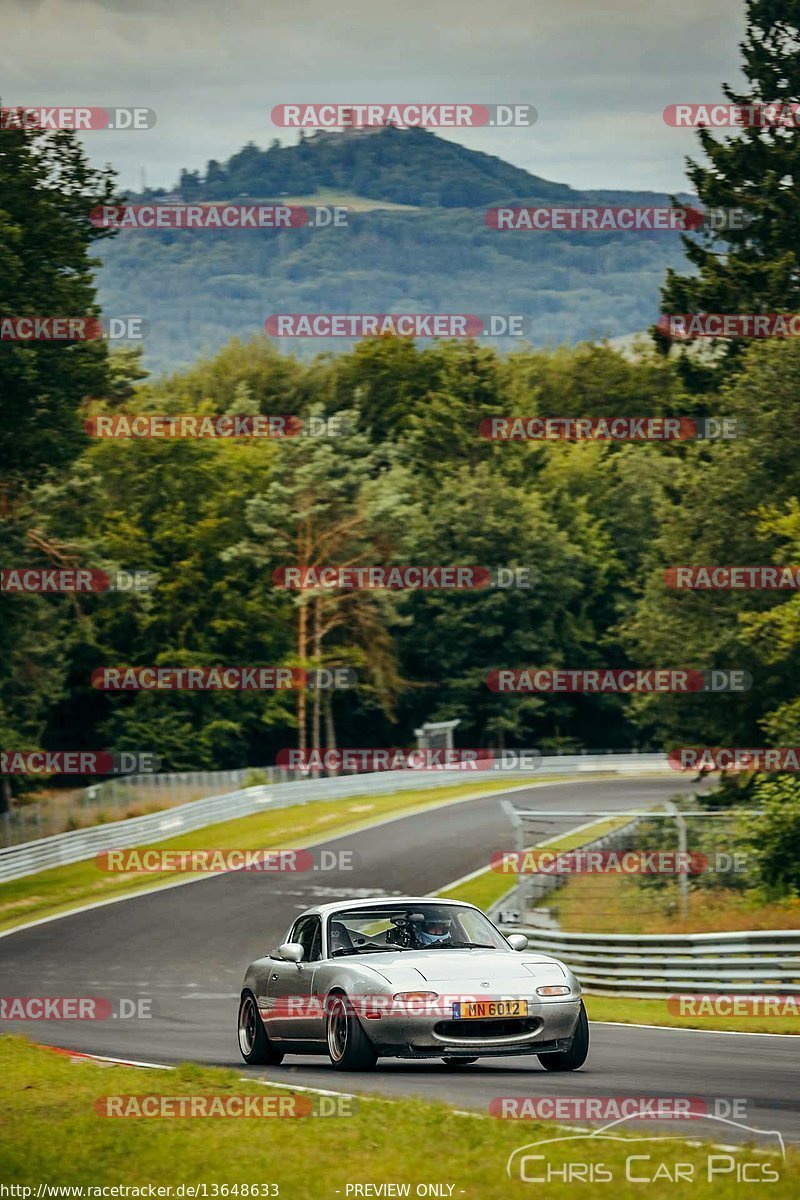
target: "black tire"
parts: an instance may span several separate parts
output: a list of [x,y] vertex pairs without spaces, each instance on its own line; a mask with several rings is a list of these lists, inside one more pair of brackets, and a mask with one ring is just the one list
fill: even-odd
[[578,1070],[584,1063],[588,1055],[589,1045],[589,1031],[588,1020],[583,1002],[581,1000],[578,1024],[569,1049],[565,1051],[538,1055],[539,1061],[546,1070],[559,1072]]
[[328,998],[326,1005],[326,1040],[329,1057],[334,1068],[349,1071],[369,1070],[374,1067],[378,1057],[376,1050],[364,1031],[346,996],[341,993],[332,993]]
[[284,1055],[283,1051],[277,1049],[268,1037],[258,1009],[255,997],[251,991],[245,991],[241,998],[237,1023],[237,1036],[240,1052],[245,1062],[251,1065],[278,1065],[282,1062]]
[[463,1057],[447,1056],[442,1060],[447,1067],[461,1067],[473,1064],[478,1060],[478,1056],[472,1057]]

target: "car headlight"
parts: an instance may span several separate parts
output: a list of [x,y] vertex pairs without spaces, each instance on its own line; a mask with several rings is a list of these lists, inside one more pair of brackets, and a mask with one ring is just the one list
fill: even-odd
[[538,996],[560,996],[570,994],[571,988],[566,985],[546,985],[537,987],[536,991]]
[[438,993],[427,991],[408,991],[394,994],[393,999],[396,1001],[416,1002],[434,1000],[438,999]]

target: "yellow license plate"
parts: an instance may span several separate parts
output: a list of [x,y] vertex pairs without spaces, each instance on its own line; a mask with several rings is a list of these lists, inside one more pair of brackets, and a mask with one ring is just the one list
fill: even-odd
[[483,1019],[490,1018],[523,1017],[528,1015],[528,1002],[523,1000],[506,1000],[502,1001],[485,1001],[463,1002],[453,1003],[453,1019]]

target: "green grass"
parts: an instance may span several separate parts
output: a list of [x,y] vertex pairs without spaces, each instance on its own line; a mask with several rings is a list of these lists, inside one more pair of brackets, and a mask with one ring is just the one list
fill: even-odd
[[[451,787],[423,788],[380,795],[351,797],[310,803],[274,810],[209,826],[183,835],[154,843],[139,849],[296,849],[323,840],[329,836],[356,831],[384,818],[511,786],[549,782],[545,779],[517,779],[458,784]],[[187,876],[179,873],[147,874],[140,873],[112,874],[102,872],[91,859],[0,884],[0,930],[11,928],[19,924],[67,911],[80,905],[125,895],[156,886],[165,886]]]
[[500,900],[509,891],[509,884],[508,877],[491,871],[484,871],[473,879],[465,882],[455,887],[447,887],[436,893],[440,896],[473,904],[485,911]]
[[674,877],[660,882],[659,888],[643,886],[640,877],[607,875],[576,875],[567,879],[558,891],[557,902],[560,926],[566,930],[603,933],[695,933],[742,930],[797,929],[800,924],[800,898],[792,897],[766,903],[755,888],[737,889],[722,887],[690,886],[686,918],[680,916],[678,880]]
[[[452,1183],[454,1198],[500,1200],[510,1195],[537,1194],[508,1179],[505,1168],[508,1154],[524,1144],[567,1133],[543,1123],[462,1116],[446,1106],[417,1099],[363,1099],[349,1116],[292,1119],[152,1117],[110,1119],[97,1114],[94,1104],[102,1097],[123,1095],[290,1096],[292,1088],[265,1088],[251,1079],[244,1083],[238,1071],[187,1065],[168,1072],[99,1065],[71,1059],[13,1037],[0,1037],[0,1160],[3,1184],[33,1187],[41,1183],[69,1186],[180,1186],[214,1185],[276,1184],[283,1200],[346,1200],[347,1184],[410,1183],[412,1197],[417,1183]],[[625,1181],[626,1156],[652,1154],[651,1173],[660,1164],[691,1163],[698,1181],[677,1186],[664,1179],[650,1184],[645,1194],[654,1200],[686,1196],[732,1200],[746,1194],[763,1195],[765,1189],[737,1184],[731,1170],[706,1183],[709,1156],[722,1153],[706,1145],[672,1141],[588,1142],[584,1139],[537,1148],[560,1171],[565,1161],[603,1162],[615,1177],[609,1196],[642,1197],[642,1185]],[[741,1158],[772,1167],[781,1177],[769,1185],[768,1196],[781,1200],[797,1195],[800,1188],[800,1154],[790,1149],[786,1160],[742,1149]],[[547,1186],[547,1196],[562,1200],[575,1195],[575,1184],[559,1180]],[[696,1138],[691,1123],[673,1122],[664,1136]],[[654,1136],[652,1125],[640,1126],[644,1137]],[[645,1163],[634,1164],[640,1175]]]
[[800,1016],[763,1016],[759,1017],[709,1016],[680,1016],[669,1012],[666,999],[598,996],[584,993],[587,1012],[591,1020],[641,1024],[659,1025],[674,1028],[712,1030],[730,1030],[748,1033],[773,1033],[793,1035],[800,1034]]

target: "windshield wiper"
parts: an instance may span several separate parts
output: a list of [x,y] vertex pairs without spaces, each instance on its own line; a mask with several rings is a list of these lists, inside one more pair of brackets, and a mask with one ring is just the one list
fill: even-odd
[[499,947],[489,944],[470,942],[462,942],[460,943],[452,943],[440,945],[435,948],[446,949],[450,948],[454,949],[475,948],[492,949],[496,949]]
[[410,950],[410,947],[389,945],[384,947],[375,946],[363,948],[357,948],[352,952],[358,955],[371,953],[384,952],[393,952],[397,951]]

